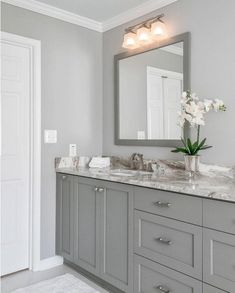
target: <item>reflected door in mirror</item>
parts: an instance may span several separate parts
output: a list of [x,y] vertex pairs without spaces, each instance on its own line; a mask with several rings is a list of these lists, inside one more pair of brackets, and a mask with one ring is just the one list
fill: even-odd
[[154,67],[147,66],[147,135],[148,139],[179,139],[181,135],[181,130],[177,123],[178,118],[178,114],[180,110],[180,99],[183,88],[183,74],[171,71],[167,71]]

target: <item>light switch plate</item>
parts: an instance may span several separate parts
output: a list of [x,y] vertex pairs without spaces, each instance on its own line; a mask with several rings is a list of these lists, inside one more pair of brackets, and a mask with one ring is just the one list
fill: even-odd
[[57,130],[44,130],[44,143],[57,143]]

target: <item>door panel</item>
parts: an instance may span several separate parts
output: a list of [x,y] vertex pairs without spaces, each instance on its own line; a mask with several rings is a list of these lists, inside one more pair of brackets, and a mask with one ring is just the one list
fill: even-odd
[[74,242],[74,206],[73,183],[73,176],[69,175],[57,174],[57,241],[57,245],[56,249],[57,253],[61,255],[66,259],[70,261],[73,261],[74,254],[73,253],[74,245],[73,240]]
[[98,238],[97,240],[98,235],[97,231],[99,222],[98,218],[97,205],[97,196],[95,190],[95,180],[90,180],[88,179],[75,177],[74,182],[74,193],[75,199],[74,203],[75,213],[75,262],[76,264],[94,274],[98,274],[98,256],[97,252]]
[[203,255],[204,281],[210,284],[223,290],[231,292],[235,292],[235,236],[230,234],[219,232],[203,228]]
[[103,183],[104,191],[101,195],[101,217],[102,221],[101,228],[101,245],[102,249],[101,260],[101,277],[114,286],[128,293],[131,289],[132,267],[130,259],[132,249],[133,233],[132,235],[133,218],[131,215],[132,193],[132,189],[124,185],[112,183]]
[[30,54],[28,49],[11,44],[7,44],[2,41],[2,86],[1,99],[2,115],[1,119],[2,131],[1,162],[1,189],[2,193],[1,212],[1,253],[2,257],[1,264],[1,273],[4,275],[28,268],[29,266],[29,221],[30,169],[30,71]]

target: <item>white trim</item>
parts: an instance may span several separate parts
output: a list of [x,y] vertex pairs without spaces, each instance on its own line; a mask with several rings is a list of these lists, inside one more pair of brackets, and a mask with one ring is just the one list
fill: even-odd
[[63,257],[59,256],[55,256],[53,257],[41,260],[38,266],[36,267],[34,267],[34,271],[41,271],[50,269],[63,264]]
[[102,23],[103,29],[104,32],[133,20],[143,16],[156,10],[166,6],[179,0],[149,0],[147,2],[137,6],[122,13],[114,17],[107,20]]
[[160,76],[160,77],[163,76],[167,76],[168,78],[172,78],[176,79],[183,80],[183,73],[176,72],[172,71],[165,70],[151,66],[147,66],[147,77],[150,74]]
[[160,50],[168,52],[174,54],[181,56],[183,56],[183,48],[177,47],[179,46],[171,45],[169,46],[167,46],[159,48]]
[[61,20],[99,32],[104,32],[133,20],[139,17],[141,17],[156,10],[166,6],[179,0],[150,0],[142,4],[128,10],[105,21],[101,22],[67,11],[35,0],[0,0],[3,2],[26,9]]
[[39,266],[40,262],[40,231],[41,213],[40,209],[41,203],[41,42],[37,40],[31,39],[8,33],[1,32],[1,40],[5,43],[15,45],[26,48],[30,51],[31,76],[30,80],[31,92],[30,98],[31,110],[30,116],[31,122],[31,140],[30,151],[31,155],[30,174],[30,219],[29,236],[30,234],[29,268],[33,270]]
[[89,18],[85,17],[79,15],[47,4],[38,1],[32,0],[2,0],[2,2],[16,6],[36,12],[45,15],[70,23],[90,29],[95,31],[102,32],[102,23]]

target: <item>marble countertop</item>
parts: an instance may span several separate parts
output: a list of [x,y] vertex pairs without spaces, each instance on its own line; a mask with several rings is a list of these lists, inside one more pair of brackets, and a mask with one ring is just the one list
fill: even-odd
[[[162,174],[158,172],[148,173],[135,171],[137,172],[130,171],[130,176],[125,176],[117,175],[117,173],[123,172],[123,169],[112,168],[102,169],[98,169],[75,167],[69,168],[56,168],[56,172],[103,180],[114,182],[155,189],[168,191],[207,198],[231,202],[235,202],[235,179],[229,174],[221,172],[213,173],[207,171],[197,174],[194,179],[190,179],[187,173],[183,170],[177,169],[165,170]],[[126,169],[124,172],[128,172]]]

